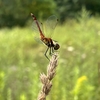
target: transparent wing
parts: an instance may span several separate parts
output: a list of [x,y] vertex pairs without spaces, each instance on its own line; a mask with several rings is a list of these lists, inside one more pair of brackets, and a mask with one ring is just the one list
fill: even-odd
[[[34,34],[34,38],[37,42],[41,42],[40,38],[40,34],[39,30],[35,21],[33,21],[32,25],[32,29],[34,33],[33,36]],[[43,24],[38,21],[37,21],[39,25],[42,32],[43,32]]]
[[54,15],[53,15],[51,16],[50,16],[44,24],[46,25],[44,25],[45,31],[46,36],[50,36],[50,38],[58,22],[58,18]]
[[[39,29],[37,26],[36,22],[34,20],[32,24],[32,29],[34,32],[35,36],[39,37],[40,34]],[[42,32],[43,32],[43,24],[37,21],[39,25]]]

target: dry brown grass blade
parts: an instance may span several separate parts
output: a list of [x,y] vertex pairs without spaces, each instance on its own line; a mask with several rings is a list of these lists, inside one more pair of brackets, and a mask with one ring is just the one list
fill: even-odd
[[51,59],[48,66],[47,67],[47,75],[44,74],[44,73],[40,75],[40,79],[42,83],[43,84],[40,92],[38,98],[38,100],[46,100],[46,97],[49,93],[51,89],[52,85],[52,81],[51,81],[54,77],[56,72],[57,62],[58,61],[57,54],[54,54]]

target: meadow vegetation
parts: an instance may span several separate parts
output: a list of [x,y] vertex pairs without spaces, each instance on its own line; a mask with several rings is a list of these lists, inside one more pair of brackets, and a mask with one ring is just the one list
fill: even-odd
[[[53,86],[51,91],[48,97],[47,96],[47,100],[99,100],[100,98],[100,77],[98,77],[100,73],[98,73],[98,65],[100,62],[100,18],[98,17],[89,17],[85,12],[76,18],[78,20],[74,19],[66,20],[66,21],[63,25],[59,24],[56,28],[54,32],[53,38],[58,41],[61,47],[60,48],[58,52],[59,57],[57,70],[55,78],[53,80]],[[34,39],[34,33],[32,29],[30,27],[32,26],[28,26],[23,28],[17,27],[15,27],[10,29],[6,28],[0,29],[0,100],[35,100],[37,97],[41,87],[41,84],[39,78],[41,72],[45,72],[46,74],[46,67],[48,64],[48,60],[44,57],[44,52],[46,48],[47,47],[42,44],[37,43]]]

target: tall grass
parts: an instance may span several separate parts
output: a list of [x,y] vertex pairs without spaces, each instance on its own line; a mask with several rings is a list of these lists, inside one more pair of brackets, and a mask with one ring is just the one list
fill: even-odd
[[[85,14],[82,16],[77,17],[77,20],[73,19],[71,20],[67,20],[64,25],[59,25],[57,26],[53,36],[54,40],[57,40],[61,46],[58,52],[60,56],[59,57],[59,61],[57,70],[57,74],[54,80],[53,81],[53,86],[51,92],[47,98],[47,100],[85,100],[83,99],[90,100],[99,100],[100,96],[100,89],[98,81],[98,63],[100,63],[100,51],[99,53],[100,47],[100,22],[99,24],[100,18],[98,17],[90,17],[85,13],[87,12],[83,12],[79,15]],[[47,66],[48,62],[44,56],[43,54],[46,48],[45,46],[38,43],[34,40],[33,35],[32,36],[33,32],[29,27],[22,28],[16,27],[12,29],[6,29],[8,28],[2,29],[0,31],[0,100],[31,100],[36,99],[41,85],[39,78],[40,72],[44,71],[45,72],[47,68],[42,66],[42,65]]]

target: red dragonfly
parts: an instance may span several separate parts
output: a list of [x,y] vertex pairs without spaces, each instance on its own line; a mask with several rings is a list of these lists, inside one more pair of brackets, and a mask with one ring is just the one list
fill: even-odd
[[[44,35],[40,25],[37,19],[34,15],[34,14],[31,13],[31,15],[36,25],[36,26],[38,29],[40,36],[40,40],[48,47],[45,52],[44,54],[47,59],[50,60],[47,55],[48,50],[50,50],[49,55],[52,55],[54,52],[54,50],[58,50],[60,47],[61,46],[57,43],[58,42],[53,40],[50,38],[44,36],[46,35]],[[58,19],[57,20],[58,22]]]

